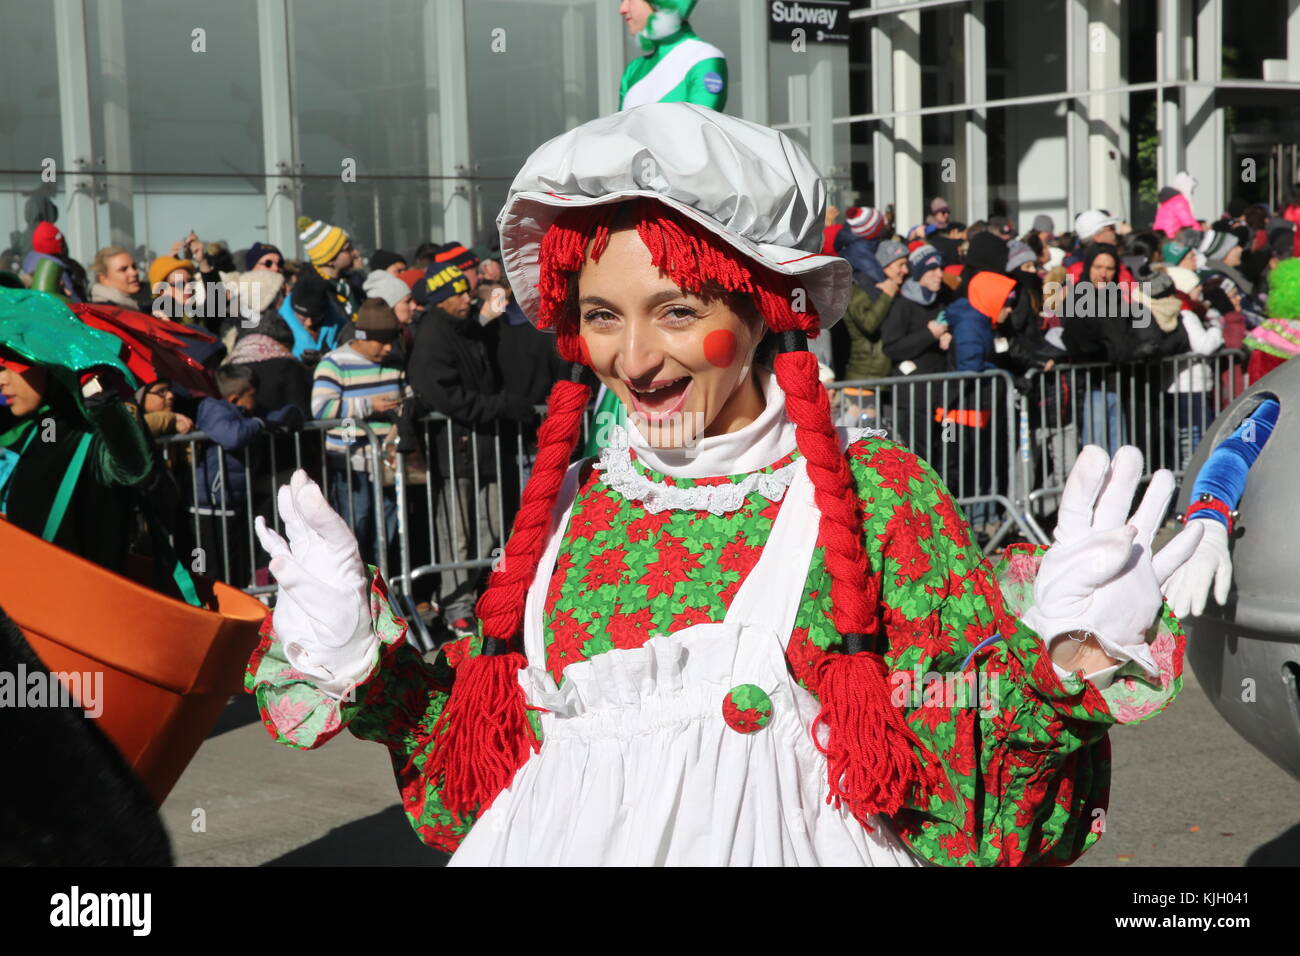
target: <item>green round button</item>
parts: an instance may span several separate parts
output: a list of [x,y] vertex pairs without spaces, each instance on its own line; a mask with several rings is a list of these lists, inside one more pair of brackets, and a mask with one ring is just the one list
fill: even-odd
[[772,715],[772,703],[767,693],[754,684],[744,684],[731,689],[724,698],[722,709],[725,722],[732,729],[743,734],[755,733],[768,725]]

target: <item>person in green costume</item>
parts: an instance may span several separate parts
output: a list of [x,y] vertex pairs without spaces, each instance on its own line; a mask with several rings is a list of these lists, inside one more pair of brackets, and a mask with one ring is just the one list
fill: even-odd
[[149,480],[154,468],[153,451],[132,409],[121,400],[121,390],[135,388],[135,380],[119,359],[120,342],[108,334],[85,326],[56,297],[40,291],[0,289],[0,406],[0,445],[19,456],[0,481],[0,509],[11,523],[113,571],[122,573],[135,527],[135,491]]
[[[689,102],[720,111],[725,108],[727,96],[727,66],[724,51],[698,38],[687,20],[698,0],[622,0],[619,11],[632,35],[636,36],[645,54],[629,63],[624,72],[620,87],[620,110],[657,102]],[[593,423],[582,452],[586,456],[598,455],[614,426],[624,427],[627,423],[624,406],[615,394],[602,386],[596,402]]]
[[717,47],[703,41],[694,33],[687,19],[696,4],[696,0],[623,0],[619,8],[630,32],[636,36],[645,54],[629,64],[624,72],[620,88],[620,109],[627,109],[653,102],[689,102],[721,111],[725,108],[727,93],[727,66],[724,53]]

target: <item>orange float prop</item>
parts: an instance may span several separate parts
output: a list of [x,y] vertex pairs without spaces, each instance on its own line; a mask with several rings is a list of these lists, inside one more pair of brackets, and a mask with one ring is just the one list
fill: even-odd
[[[195,577],[195,583],[205,607],[193,607],[69,553],[0,519],[0,602],[51,672],[103,672],[102,711],[96,722],[127,759],[160,806],[220,716],[230,696],[241,692],[243,673],[268,609],[259,601],[225,584]],[[140,582],[150,580],[148,562],[140,562],[134,575]]]

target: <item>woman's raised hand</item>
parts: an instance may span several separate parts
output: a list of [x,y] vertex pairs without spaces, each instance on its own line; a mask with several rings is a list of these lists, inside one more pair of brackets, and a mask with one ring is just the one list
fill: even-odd
[[1161,585],[1194,553],[1204,530],[1193,522],[1157,554],[1152,556],[1151,544],[1166,512],[1176,484],[1170,471],[1156,471],[1137,510],[1129,518],[1129,509],[1143,471],[1142,453],[1131,445],[1120,448],[1112,461],[1099,446],[1086,446],[1068,477],[1061,501],[1054,544],[1044,556],[1035,583],[1035,605],[1022,618],[1050,646],[1055,636],[1082,631],[1091,632],[1111,659],[1136,661],[1153,676],[1159,672],[1145,637],[1162,604]]
[[279,586],[272,626],[284,645],[286,658],[298,670],[317,680],[318,688],[339,698],[367,674],[377,639],[372,630],[368,596],[368,582],[355,537],[341,517],[327,503],[318,485],[300,469],[278,492],[278,509],[288,540],[269,528],[262,517],[256,518],[256,533],[272,559],[269,567]]

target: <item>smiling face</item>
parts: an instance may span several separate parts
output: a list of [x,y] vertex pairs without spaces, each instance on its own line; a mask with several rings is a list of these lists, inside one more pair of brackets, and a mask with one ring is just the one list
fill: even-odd
[[917,282],[924,288],[933,292],[937,292],[943,283],[943,273],[941,268],[935,267],[924,272]]
[[695,438],[731,432],[751,423],[761,412],[765,403],[752,370],[755,351],[766,330],[760,316],[734,297],[700,295],[683,291],[654,265],[649,252],[634,228],[612,232],[608,245],[598,261],[587,260],[577,279],[577,297],[582,347],[601,382],[618,396],[645,437],[655,447],[678,447]]

